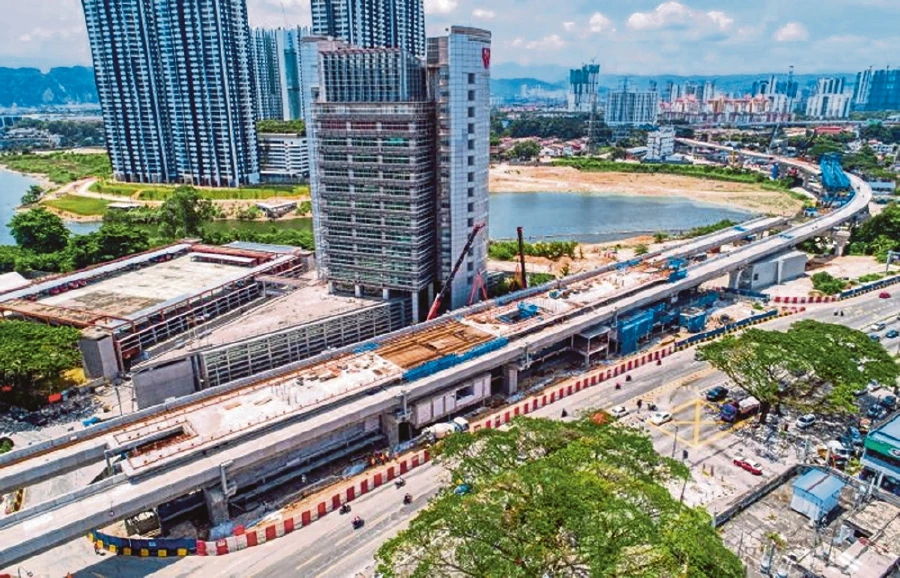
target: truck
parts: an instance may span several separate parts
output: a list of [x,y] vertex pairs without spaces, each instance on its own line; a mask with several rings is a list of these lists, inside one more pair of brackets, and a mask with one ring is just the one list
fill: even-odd
[[468,431],[469,427],[469,423],[465,418],[457,417],[449,422],[441,423],[433,425],[425,429],[423,433],[430,436],[436,441],[444,438],[453,433]]
[[735,423],[744,419],[758,412],[761,403],[754,397],[750,396],[742,400],[730,402],[722,405],[720,414],[720,418],[724,421],[730,423]]

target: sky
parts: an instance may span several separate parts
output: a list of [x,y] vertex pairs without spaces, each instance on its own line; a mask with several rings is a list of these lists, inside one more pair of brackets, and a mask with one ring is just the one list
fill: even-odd
[[[687,0],[661,3],[655,0],[425,0],[427,33],[437,35],[453,24],[476,26],[493,31],[494,63],[514,62],[525,66],[546,65],[576,67],[585,62],[597,61],[605,74],[749,74],[784,71],[792,64],[798,73],[850,72],[873,66],[900,65],[900,0]],[[80,0],[4,0],[0,22],[0,66],[35,66],[41,68],[91,63]],[[309,25],[309,0],[247,0],[251,26]]]

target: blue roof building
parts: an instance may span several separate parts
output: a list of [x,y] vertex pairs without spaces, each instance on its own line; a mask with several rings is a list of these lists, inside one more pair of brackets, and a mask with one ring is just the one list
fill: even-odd
[[792,483],[794,492],[791,504],[792,509],[805,515],[815,522],[827,517],[838,504],[840,493],[845,485],[839,478],[818,470],[812,469]]
[[900,415],[896,415],[893,419],[870,431],[864,442],[864,452],[860,462],[864,470],[860,476],[864,479],[876,479],[876,486],[896,494],[900,496]]

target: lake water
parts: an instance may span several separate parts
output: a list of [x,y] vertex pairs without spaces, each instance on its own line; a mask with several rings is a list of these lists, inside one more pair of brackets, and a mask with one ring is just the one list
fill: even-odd
[[502,193],[490,195],[490,238],[495,239],[515,239],[517,226],[522,226],[527,239],[552,238],[590,242],[609,242],[638,235],[659,232],[678,232],[728,219],[739,222],[755,216],[750,213],[717,205],[695,202],[686,198],[670,197],[639,197],[608,194],[553,193]]
[[[503,193],[490,195],[490,235],[492,239],[510,239],[516,237],[516,226],[523,226],[526,237],[531,239],[542,238],[572,239],[587,242],[606,242],[659,231],[676,232],[714,223],[724,219],[743,221],[753,217],[750,213],[716,205],[695,202],[685,198],[663,197],[634,197],[609,194],[551,193]],[[0,169],[0,244],[15,244],[7,226],[22,195],[35,180]],[[213,227],[219,229],[247,227],[267,232],[274,226],[270,223],[216,222]],[[97,229],[100,223],[68,223],[69,228],[76,234],[85,234]],[[279,227],[311,230],[311,219],[298,219],[280,223]]]

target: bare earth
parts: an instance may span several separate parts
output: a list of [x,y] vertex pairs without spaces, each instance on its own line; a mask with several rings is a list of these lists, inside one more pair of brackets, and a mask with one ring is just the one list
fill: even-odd
[[701,179],[674,175],[660,175],[602,172],[582,172],[570,167],[542,166],[515,166],[502,164],[492,166],[490,173],[490,189],[491,193],[564,192],[617,194],[633,196],[667,196],[688,198],[696,201],[728,206],[763,214],[794,216],[802,207],[802,203],[783,193],[764,190],[754,185]]

